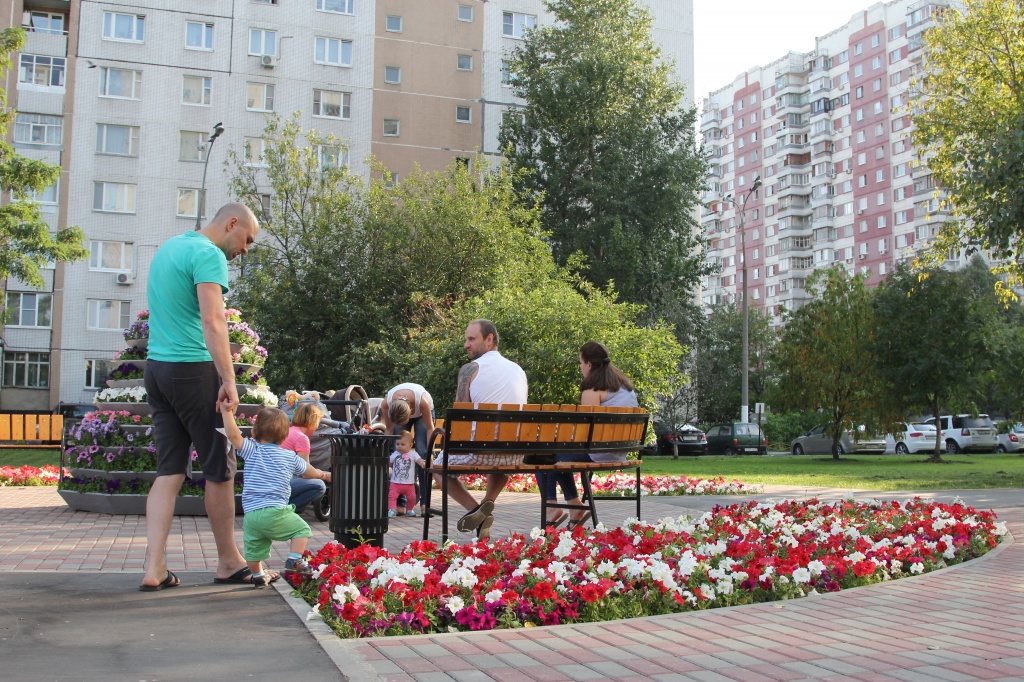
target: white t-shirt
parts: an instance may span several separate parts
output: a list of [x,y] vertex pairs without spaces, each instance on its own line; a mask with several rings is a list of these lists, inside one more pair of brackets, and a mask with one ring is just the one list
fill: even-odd
[[408,453],[409,459],[404,459],[401,453],[396,451],[392,453],[390,459],[392,470],[390,482],[401,484],[415,484],[416,468],[418,462],[426,463],[414,449]]
[[481,403],[524,404],[528,402],[528,388],[526,374],[518,364],[505,358],[496,349],[486,353],[475,360],[479,368],[470,385],[470,399],[476,406]]
[[421,403],[425,397],[430,409],[434,409],[432,398],[428,391],[421,385],[413,383],[402,383],[390,389],[386,396],[386,401],[390,407],[393,402],[393,397],[396,392],[402,390],[410,390],[414,395],[414,400],[410,407],[412,411],[409,419],[414,419],[421,416]]

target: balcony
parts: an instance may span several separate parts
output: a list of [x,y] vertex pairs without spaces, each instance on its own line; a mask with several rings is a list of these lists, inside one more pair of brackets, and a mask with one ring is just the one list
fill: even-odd
[[23,53],[47,56],[67,57],[67,36],[62,34],[42,32],[38,31],[27,31]]
[[701,119],[701,126],[702,130],[707,127],[716,127],[721,123],[722,119],[721,114],[719,109],[715,108],[704,112]]

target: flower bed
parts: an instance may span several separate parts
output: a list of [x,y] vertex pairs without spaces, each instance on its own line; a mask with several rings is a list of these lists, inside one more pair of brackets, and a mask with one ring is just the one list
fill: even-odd
[[59,468],[51,465],[44,465],[43,467],[23,466],[19,467],[7,466],[0,467],[0,487],[7,486],[52,486],[58,483],[60,472]]
[[927,572],[982,555],[996,546],[1006,529],[993,512],[979,512],[958,502],[948,505],[917,499],[905,502],[818,502],[748,503],[717,508],[696,519],[684,516],[651,524],[630,520],[622,528],[566,531],[535,529],[529,538],[517,534],[492,542],[439,547],[433,542],[415,541],[399,555],[365,545],[349,550],[331,542],[309,560],[315,570],[311,578],[290,577],[294,586],[338,635],[345,638],[477,630],[602,621],[801,597],[814,592],[829,592]]
[[[762,486],[746,484],[739,481],[726,482],[723,477],[712,479],[691,478],[686,476],[663,476],[641,475],[641,495],[661,496],[668,495],[717,495],[750,494],[761,492]],[[595,496],[620,496],[626,494],[632,494],[635,490],[635,475],[622,473],[615,473],[605,476],[593,476],[592,485]],[[512,492],[539,493],[534,475],[526,474],[513,474],[504,489]],[[473,474],[460,478],[469,490],[486,490],[486,476]],[[575,476],[578,489],[583,489],[578,472]]]
[[[59,484],[60,489],[84,493],[97,493],[113,495],[147,495],[152,485],[152,482],[134,478],[129,480],[121,479],[86,478],[67,478]],[[206,479],[200,479],[193,481],[186,479],[178,492],[178,496],[204,496]],[[235,494],[240,495],[242,491],[242,481],[236,477],[235,488]]]

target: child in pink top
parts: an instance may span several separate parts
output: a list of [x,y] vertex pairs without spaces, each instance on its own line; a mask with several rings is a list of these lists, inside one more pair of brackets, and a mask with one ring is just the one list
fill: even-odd
[[397,499],[400,494],[404,494],[408,501],[408,510],[405,515],[412,517],[418,516],[414,510],[417,500],[415,485],[416,466],[425,467],[426,463],[413,448],[414,436],[413,431],[402,431],[396,445],[396,450],[390,457],[392,471],[388,497],[389,518],[393,518],[397,515],[396,508]]
[[[284,449],[293,451],[308,464],[311,449],[310,438],[318,426],[323,415],[315,402],[302,402],[295,407],[292,416],[292,420],[288,435],[281,445]],[[294,505],[296,513],[302,513],[308,505],[320,499],[326,493],[326,486],[323,481],[314,479],[293,478],[291,484],[291,494],[288,502]]]

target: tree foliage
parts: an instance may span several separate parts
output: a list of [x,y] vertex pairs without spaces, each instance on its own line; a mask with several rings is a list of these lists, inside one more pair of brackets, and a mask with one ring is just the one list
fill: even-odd
[[944,258],[951,249],[981,250],[1014,261],[1018,277],[1024,260],[1021,238],[1024,233],[1024,77],[1024,8],[1018,0],[964,0],[962,9],[951,7],[944,10],[938,25],[927,32],[923,74],[912,81],[911,98],[915,128],[913,139],[923,160],[947,195],[950,208],[965,220],[947,223],[932,252],[934,259]]
[[[0,280],[13,276],[30,285],[41,286],[45,283],[39,271],[50,261],[71,262],[83,259],[87,254],[84,244],[84,235],[78,227],[66,228],[52,235],[32,195],[53,186],[61,175],[61,168],[39,160],[32,160],[18,154],[7,139],[7,131],[17,112],[7,107],[6,92],[0,88],[0,191],[11,196],[12,201],[0,207]],[[25,32],[19,28],[11,28],[0,32],[0,71],[7,73],[12,65],[10,53],[20,51],[25,43]]]
[[[943,410],[971,410],[981,374],[992,365],[992,342],[998,319],[994,314],[997,308],[992,290],[981,292],[969,271],[951,272],[936,267],[915,272],[902,263],[878,288],[874,301],[876,323],[874,350],[879,360],[879,373],[889,394],[904,414],[924,411],[938,419]],[[938,432],[932,461],[941,461],[942,437]]]
[[826,433],[832,438],[833,459],[839,459],[839,442],[844,431],[851,430],[856,434],[860,425],[875,426],[880,396],[877,385],[874,346],[874,313],[871,294],[860,275],[850,277],[844,268],[835,267],[817,271],[808,279],[807,288],[814,298],[791,315],[777,347],[776,366],[778,373],[777,397],[772,402],[783,409],[819,409],[825,414]]
[[672,80],[672,65],[661,56],[651,37],[651,15],[632,0],[554,0],[545,3],[556,22],[529,32],[509,63],[510,81],[517,95],[526,100],[525,108],[508,112],[503,122],[500,141],[513,167],[527,170],[518,185],[541,203],[543,226],[548,231],[557,264],[565,265],[576,252],[586,255],[586,278],[599,287],[613,283],[624,300],[645,305],[644,320],[668,319],[685,332],[699,315],[691,294],[707,267],[701,254],[702,237],[693,215],[707,167],[695,141],[696,109],[682,109],[683,88]]
[[[707,424],[738,419],[741,397],[742,357],[742,312],[736,305],[718,305],[713,307],[695,340],[692,362],[692,394],[695,398],[700,421]],[[751,307],[748,312],[748,341],[750,374],[748,384],[751,406],[759,402],[765,402],[773,379],[770,358],[777,338],[770,324],[770,320],[760,309]]]
[[[342,167],[322,165],[316,146],[343,147],[341,140],[300,129],[296,118],[285,122],[272,118],[264,133],[264,168],[246,164],[240,150],[232,150],[227,161],[232,193],[261,216],[262,233],[236,280],[232,302],[246,311],[260,330],[269,353],[267,368],[272,387],[335,388],[357,382],[380,390],[393,373],[388,365],[368,361],[361,349],[385,337],[402,338],[422,306],[444,306],[492,286],[495,281],[522,282],[554,272],[548,249],[540,236],[534,210],[516,199],[510,173],[502,167],[473,178],[458,163],[439,173],[413,172],[392,188],[379,179],[366,181]],[[270,211],[263,214],[261,195],[270,186]]]
[[634,382],[641,404],[653,412],[657,411],[657,396],[668,390],[683,351],[669,325],[641,326],[637,323],[643,311],[639,305],[616,302],[614,292],[605,292],[565,274],[546,279],[525,290],[516,286],[498,286],[446,310],[434,308],[424,313],[421,326],[410,332],[407,340],[385,339],[369,348],[370,355],[394,366],[400,375],[429,387],[437,405],[450,405],[454,398],[458,369],[468,360],[463,345],[463,333],[469,321],[483,317],[495,323],[500,335],[500,353],[522,365],[528,377],[531,403],[571,403],[579,401],[581,376],[579,371],[578,350],[587,341],[598,340],[607,345],[613,360]]

